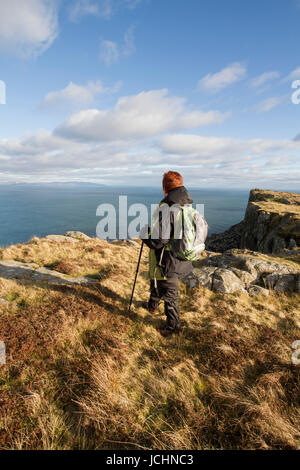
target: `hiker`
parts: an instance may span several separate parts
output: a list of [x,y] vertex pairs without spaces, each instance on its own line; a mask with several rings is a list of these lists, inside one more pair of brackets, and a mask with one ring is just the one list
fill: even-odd
[[[158,213],[152,222],[151,230],[147,225],[140,231],[140,237],[146,245],[150,248],[149,259],[150,297],[149,302],[143,302],[143,306],[151,313],[157,313],[160,300],[164,301],[166,320],[165,327],[159,330],[162,336],[167,337],[181,330],[178,291],[178,281],[189,273],[192,269],[192,260],[198,258],[205,247],[204,242],[207,235],[207,224],[203,217],[197,212],[196,220],[200,229],[197,233],[197,247],[195,243],[195,236],[190,237],[193,243],[191,251],[185,250],[181,242],[182,238],[187,244],[187,234],[181,232],[181,241],[175,237],[178,227],[175,223],[179,217],[181,228],[182,222],[183,206],[192,204],[192,199],[183,184],[182,176],[178,172],[170,171],[164,174],[162,183],[163,187],[164,198],[159,205]],[[196,212],[191,206],[187,206],[192,212],[192,218]],[[169,219],[163,218],[165,208]],[[191,255],[189,260],[187,252]]]

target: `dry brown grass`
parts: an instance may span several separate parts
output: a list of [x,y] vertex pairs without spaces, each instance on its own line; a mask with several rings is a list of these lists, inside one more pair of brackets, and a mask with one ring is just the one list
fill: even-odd
[[299,220],[300,212],[300,205],[290,204],[292,205],[283,204],[279,202],[275,199],[273,203],[272,200],[269,202],[263,201],[255,202],[251,203],[257,206],[262,210],[282,216],[283,215],[287,213],[293,214],[297,217],[296,218],[295,220]]
[[273,294],[268,298],[215,294],[203,288],[192,289],[181,286],[181,304],[184,329],[180,335],[167,339],[161,338],[155,328],[163,322],[163,316],[151,316],[137,303],[147,297],[147,252],[143,257],[141,273],[138,282],[133,313],[129,315],[127,309],[138,253],[137,248],[114,246],[98,240],[71,244],[37,240],[30,244],[6,248],[2,254],[3,258],[37,262],[42,265],[55,263],[55,268],[69,274],[93,274],[101,269],[106,275],[93,287],[63,287],[48,289],[44,286],[0,279],[0,296],[7,297],[12,303],[0,313],[0,339],[6,342],[8,354],[7,365],[0,368],[0,447],[26,449],[300,449],[300,403],[299,388],[300,368],[291,364],[292,343],[300,338],[300,311],[299,294]]

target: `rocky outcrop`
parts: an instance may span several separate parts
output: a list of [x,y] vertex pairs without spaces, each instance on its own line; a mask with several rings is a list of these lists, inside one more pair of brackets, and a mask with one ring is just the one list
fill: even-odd
[[276,191],[253,189],[250,193],[249,200],[244,219],[241,223],[235,225],[221,234],[214,234],[207,239],[206,245],[209,250],[224,252],[229,249],[236,248],[247,249],[257,251],[264,253],[279,253],[286,249],[292,250],[300,246],[300,194],[291,193]]
[[299,280],[299,275],[291,274],[280,274],[275,272],[275,273],[270,274],[264,278],[264,282],[266,286],[272,288],[277,292],[292,292],[298,291],[300,294],[300,290],[299,292],[297,286],[298,278]]
[[98,282],[97,280],[85,276],[71,277],[61,273],[38,265],[34,263],[24,263],[12,260],[7,260],[5,261],[0,261],[0,278],[9,279],[23,280],[46,283],[50,285],[89,285]]
[[34,271],[39,268],[39,265],[34,263],[24,263],[12,260],[4,260],[0,262],[0,278],[11,279],[29,279]]
[[58,235],[47,235],[45,238],[48,240],[50,240],[58,242],[70,242],[75,243],[73,242],[78,242],[80,241],[76,238],[70,236]]
[[255,285],[248,287],[248,292],[250,296],[268,296],[270,295],[270,291],[269,290],[259,286]]
[[245,285],[239,277],[232,271],[228,269],[218,268],[214,273],[212,285],[212,290],[216,292],[224,293],[246,292]]
[[290,247],[296,248],[300,243],[300,195],[278,192],[253,190],[251,192],[244,220],[245,224],[240,243],[240,248],[245,248],[255,250],[264,253],[278,253]]
[[262,257],[259,253],[247,251],[243,252],[240,250],[231,250],[221,254],[217,254],[204,259],[197,263],[198,265],[205,266],[213,266],[228,269],[238,269],[239,271],[243,271],[247,273],[252,277],[251,281],[257,281],[264,275],[271,274],[275,272],[279,274],[288,274],[294,272],[297,268],[292,267],[285,263],[274,262],[270,257]]
[[216,268],[214,267],[204,267],[200,269],[194,268],[192,272],[187,275],[183,280],[183,281],[188,287],[193,288],[199,286],[197,285],[201,285],[211,290],[212,290],[213,278]]
[[68,231],[65,233],[65,237],[76,239],[80,241],[86,241],[91,240],[91,237],[90,237],[82,232],[78,231]]
[[268,295],[269,289],[279,292],[296,292],[300,293],[300,267],[290,265],[283,263],[275,262],[255,252],[244,252],[237,250],[230,250],[225,253],[212,255],[195,263],[193,271],[182,281],[190,287],[195,287],[201,285],[215,292],[228,293],[243,292],[247,292],[251,295]]

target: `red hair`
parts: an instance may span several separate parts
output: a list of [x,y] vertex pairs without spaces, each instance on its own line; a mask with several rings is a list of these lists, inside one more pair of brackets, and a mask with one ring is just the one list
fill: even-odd
[[183,178],[178,172],[170,171],[166,173],[165,173],[163,177],[163,189],[168,193],[174,189],[178,187],[184,186],[183,185]]

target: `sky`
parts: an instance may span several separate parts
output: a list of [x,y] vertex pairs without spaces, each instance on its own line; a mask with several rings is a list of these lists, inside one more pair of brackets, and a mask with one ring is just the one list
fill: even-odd
[[300,189],[300,60],[299,56],[300,22],[300,0],[21,0],[0,0],[0,183],[76,181],[137,186],[159,186],[164,171],[175,170],[183,174],[185,185],[197,188],[232,188]]

